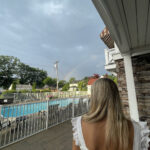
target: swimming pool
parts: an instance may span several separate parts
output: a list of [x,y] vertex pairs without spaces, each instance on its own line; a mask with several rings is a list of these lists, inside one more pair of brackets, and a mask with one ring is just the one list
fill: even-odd
[[[46,111],[47,109],[47,101],[43,102],[41,102],[25,104],[13,105],[7,106],[3,106],[1,110],[1,116],[5,117],[3,118],[14,117],[18,117],[27,115],[37,113],[41,111]],[[50,106],[57,105],[58,103],[58,107],[66,107],[73,102],[74,99],[74,103],[77,104],[79,103],[79,98],[68,98],[66,99],[62,99],[52,100],[48,101],[48,106]]]

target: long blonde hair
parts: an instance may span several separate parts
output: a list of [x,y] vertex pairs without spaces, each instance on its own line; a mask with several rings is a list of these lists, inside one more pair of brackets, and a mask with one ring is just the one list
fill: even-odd
[[129,130],[128,121],[125,117],[122,108],[122,104],[120,98],[118,89],[116,84],[110,79],[106,78],[102,78],[95,81],[96,82],[92,85],[91,94],[90,107],[89,112],[82,117],[83,120],[89,122],[96,122],[106,119],[106,131],[105,135],[106,145],[107,149],[110,149],[110,145],[113,145],[113,148],[116,150],[122,149],[124,150],[128,149],[129,141]]

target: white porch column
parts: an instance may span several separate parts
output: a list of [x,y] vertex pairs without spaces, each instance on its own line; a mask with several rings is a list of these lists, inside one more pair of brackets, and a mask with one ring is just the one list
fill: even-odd
[[133,70],[131,56],[132,55],[128,54],[123,56],[124,60],[125,71],[126,79],[127,87],[128,95],[129,107],[131,119],[135,120],[135,121],[139,122],[139,115],[138,111],[137,100],[135,86],[134,78],[133,74]]
[[2,105],[0,105],[0,120],[1,118],[1,117]]

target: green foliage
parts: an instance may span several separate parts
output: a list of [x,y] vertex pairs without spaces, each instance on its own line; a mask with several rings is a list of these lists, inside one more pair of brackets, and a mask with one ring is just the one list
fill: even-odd
[[71,77],[69,81],[69,83],[73,83],[77,80],[73,77]]
[[78,87],[79,91],[87,91],[87,85],[89,78],[90,77],[85,77],[78,83]]
[[47,72],[39,69],[37,68],[29,67],[31,66],[21,63],[19,65],[19,69],[18,78],[20,79],[20,83],[23,84],[34,84],[32,83],[36,82],[36,86],[39,87],[43,87],[43,81],[47,76]]
[[68,91],[69,89],[69,83],[67,83],[62,87],[62,91]]
[[59,83],[59,87],[62,88],[66,83],[66,81],[64,80],[60,80]]
[[4,98],[8,96],[14,96],[11,94],[16,93],[16,90],[7,90],[3,92],[2,93],[0,96],[0,98]]
[[32,89],[32,93],[39,93],[42,92],[38,89]]
[[17,91],[17,93],[30,93],[32,91],[26,90],[21,90]]
[[12,83],[14,79],[13,80],[14,76],[15,74],[16,76],[18,69],[18,65],[20,62],[20,60],[15,57],[11,56],[0,56],[0,87],[4,87],[2,88],[7,89]]
[[3,92],[2,91],[2,95],[14,93],[16,93],[16,90],[7,90]]
[[12,84],[12,90],[16,90],[16,85],[21,83],[18,81],[20,80],[14,80]]
[[56,87],[57,81],[57,79],[55,78],[48,77],[43,80],[43,84],[48,86],[51,87]]
[[43,90],[39,89],[35,89],[37,90],[32,90],[32,93],[36,93],[47,92],[51,92],[51,90],[49,89],[41,89]]
[[112,74],[113,75],[108,75],[108,79],[109,78],[115,82],[117,85],[117,77]]
[[52,86],[53,84],[53,79],[50,77],[48,77],[43,80],[44,85]]
[[12,90],[16,90],[16,84],[18,84],[14,81],[13,80],[12,86]]
[[52,87],[56,87],[57,83],[57,79],[55,78],[53,78],[53,82]]
[[40,90],[40,92],[51,92],[51,90],[49,89],[44,89]]
[[[36,82],[37,87],[43,87],[43,81],[47,76],[47,72],[39,69],[37,68],[30,67],[30,66],[20,62],[20,60],[15,57],[11,56],[0,56],[0,87],[4,87],[2,88],[6,89],[17,79],[18,82],[20,82],[20,84],[34,84],[32,83]],[[13,88],[15,89],[15,84]],[[16,84],[18,84],[17,82]]]
[[32,86],[32,90],[36,90],[36,82],[34,82]]
[[78,83],[78,87],[79,91],[87,91],[87,80],[82,80]]

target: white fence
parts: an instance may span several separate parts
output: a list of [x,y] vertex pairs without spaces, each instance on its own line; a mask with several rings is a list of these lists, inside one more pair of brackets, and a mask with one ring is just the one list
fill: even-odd
[[76,97],[87,96],[87,91],[76,91],[70,92],[66,91],[68,92],[45,92],[41,93],[43,92],[39,93],[16,93],[13,95],[14,101],[14,103],[17,103],[25,101],[42,101],[49,100],[51,98],[65,98]]
[[65,121],[69,120],[73,117],[75,117],[83,114],[87,112],[88,108],[89,98],[85,97],[79,98],[74,98],[76,97],[72,98],[64,98],[54,100],[50,100],[32,103],[9,105],[5,106],[1,106],[0,125],[0,148],[1,148],[13,143],[30,136],[42,131],[46,129],[61,123]]

